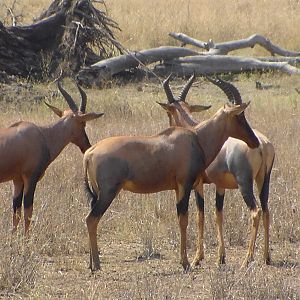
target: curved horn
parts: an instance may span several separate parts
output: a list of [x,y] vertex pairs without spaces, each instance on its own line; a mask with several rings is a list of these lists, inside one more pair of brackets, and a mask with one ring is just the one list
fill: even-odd
[[77,83],[77,89],[78,87],[81,97],[81,101],[79,111],[83,113],[87,112],[86,111],[87,97],[87,96],[84,90],[82,90],[82,89]]
[[70,95],[63,89],[61,85],[60,80],[57,81],[58,88],[61,93],[67,102],[70,108],[73,112],[73,113],[77,113],[78,112],[78,108],[76,104]]
[[242,102],[242,100],[239,92],[237,88],[232,84],[228,82],[221,79],[222,78],[217,77],[217,79],[214,79],[208,76],[206,76],[207,79],[214,84],[221,88],[222,90],[226,95],[229,101],[234,104],[241,104]]
[[184,103],[187,95],[187,94],[195,79],[195,73],[193,73],[193,74],[189,79],[185,85],[182,89],[180,94],[178,98],[178,101],[183,101]]
[[169,103],[171,104],[171,103],[175,102],[175,99],[169,85],[169,81],[171,77],[172,74],[170,74],[163,82],[163,86]]

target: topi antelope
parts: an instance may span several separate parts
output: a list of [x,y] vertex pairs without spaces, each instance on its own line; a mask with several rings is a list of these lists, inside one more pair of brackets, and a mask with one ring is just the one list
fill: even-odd
[[24,223],[25,235],[28,231],[32,215],[33,207],[33,200],[37,182],[41,179],[45,171],[50,164],[60,153],[67,144],[72,143],[78,146],[83,153],[91,146],[85,130],[86,122],[98,118],[104,114],[100,113],[85,113],[86,107],[87,97],[84,91],[78,86],[79,91],[81,95],[81,103],[79,109],[71,97],[62,87],[58,80],[58,87],[69,106],[70,110],[63,111],[47,103],[46,104],[60,119],[53,124],[46,126],[38,126],[33,123],[20,121],[7,128],[0,129],[0,154],[1,158],[0,165],[0,182],[13,181],[14,188],[13,201],[13,233],[17,228],[21,215],[22,200],[24,203]]
[[[256,181],[263,213],[264,234],[265,238],[264,249],[264,259],[266,263],[270,263],[269,242],[269,211],[268,206],[269,184],[271,172],[275,154],[273,145],[265,136],[255,129],[254,131],[259,141],[259,148],[252,149],[243,141],[230,137],[224,144],[214,161],[209,165],[195,190],[198,211],[197,218],[199,230],[198,235],[198,239],[197,252],[192,265],[199,265],[199,261],[204,258],[203,245],[204,209],[203,183],[214,183],[216,186],[216,217],[218,240],[219,245],[218,254],[218,263],[225,263],[225,250],[222,227],[223,221],[223,205],[225,193],[225,189],[239,189],[245,201],[251,212],[252,223],[251,236],[247,256],[244,265],[253,259],[255,243],[260,217],[260,210],[257,205],[253,190],[253,181]],[[184,87],[178,99],[175,99],[169,85],[169,81],[170,77],[165,80],[163,85],[169,103],[165,104],[159,103],[167,112],[171,126],[181,126],[187,128],[193,128],[199,126],[190,113],[202,110],[208,107],[202,107],[198,108],[188,104],[185,100],[187,94],[196,76],[192,76]],[[243,102],[237,89],[233,85],[218,78],[217,80],[207,78],[213,83],[222,89],[230,100],[239,105]],[[240,122],[244,122],[244,114],[238,116]]]
[[175,190],[177,212],[180,230],[180,249],[181,263],[185,271],[190,267],[187,256],[186,245],[186,233],[188,222],[188,208],[191,189],[197,184],[203,172],[214,159],[229,136],[241,139],[247,143],[252,149],[259,145],[257,138],[244,117],[242,122],[238,117],[246,108],[248,104],[242,103],[238,105],[226,104],[210,119],[190,130],[178,127],[171,127],[157,135],[151,136],[120,136],[108,138],[100,141],[87,150],[84,156],[83,162],[85,181],[85,187],[91,201],[91,210],[86,219],[90,245],[90,270],[100,269],[97,241],[97,227],[101,218],[119,192],[123,189],[135,193],[154,193],[167,190]]

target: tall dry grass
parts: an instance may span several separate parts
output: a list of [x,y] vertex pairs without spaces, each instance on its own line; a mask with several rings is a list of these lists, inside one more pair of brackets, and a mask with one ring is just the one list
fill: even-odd
[[[267,267],[262,263],[263,249],[263,231],[260,225],[254,264],[247,269],[240,269],[249,238],[249,213],[238,191],[228,191],[226,195],[224,232],[227,252],[227,266],[216,267],[216,240],[214,213],[214,187],[205,187],[206,202],[205,243],[205,259],[201,266],[189,274],[183,274],[178,261],[179,232],[177,222],[174,193],[168,192],[146,195],[138,195],[122,192],[114,201],[100,223],[98,240],[103,270],[92,275],[87,268],[89,258],[85,217],[89,210],[82,188],[81,153],[75,146],[69,145],[49,168],[36,190],[32,231],[29,240],[24,241],[22,224],[14,237],[10,235],[12,211],[12,187],[9,182],[0,185],[0,283],[0,298],[9,299],[70,299],[74,298],[87,299],[299,299],[300,217],[299,203],[300,179],[299,139],[300,117],[299,95],[294,91],[294,87],[299,85],[299,79],[270,73],[266,75],[241,75],[236,83],[245,101],[252,101],[246,114],[252,125],[268,136],[275,146],[276,158],[272,175],[270,191],[272,265]],[[178,1],[151,1],[122,0],[118,1],[106,1],[109,13],[119,24],[123,31],[117,34],[121,42],[132,51],[157,46],[175,44],[167,35],[169,31],[180,31],[202,40],[212,38],[217,42],[242,38],[254,33],[264,34],[275,43],[288,49],[299,50],[299,16],[300,3],[296,1]],[[167,116],[155,102],[165,99],[161,87],[154,83],[142,82],[139,87],[131,85],[103,90],[91,89],[87,91],[89,99],[88,108],[105,112],[105,116],[86,127],[92,144],[100,139],[115,135],[148,135],[157,133],[167,127]],[[25,86],[11,87],[0,85],[0,89],[6,91],[6,97],[0,97],[1,109],[0,128],[22,119],[42,124],[53,122],[57,119],[43,104],[36,103],[33,95],[49,95],[48,101],[62,108],[66,105],[60,98],[50,98],[51,90],[56,90],[53,85],[35,84],[29,92]],[[222,105],[224,97],[218,89],[198,78],[198,82],[191,91],[187,100],[194,103],[212,103],[213,109],[196,117],[200,120],[207,118]],[[30,23],[51,1],[19,1],[15,13],[23,13],[25,23]],[[191,195],[189,233],[189,258],[194,254],[196,234],[194,197]],[[259,91],[255,89],[255,79],[281,86],[277,89]],[[9,23],[3,4],[0,8],[0,19]],[[77,89],[66,81],[67,89],[78,97]],[[263,50],[254,48],[255,54],[261,54]],[[176,82],[171,84],[179,87],[183,82]],[[3,0],[9,6],[12,0]]]
[[[166,45],[180,45],[175,40],[168,37],[168,32],[183,32],[197,39],[206,41],[211,38],[216,42],[222,42],[230,40],[245,38],[255,33],[263,35],[279,46],[299,52],[300,38],[298,32],[300,25],[299,15],[300,11],[300,4],[298,0],[283,1],[279,0],[267,0],[263,1],[257,0],[229,0],[225,2],[216,0],[167,0],[163,1],[157,0],[152,1],[140,0],[120,0],[116,1],[106,0],[106,4],[109,15],[119,24],[122,31],[117,33],[117,37],[124,46],[131,50],[138,50]],[[45,9],[51,4],[50,0],[29,0],[25,1],[17,1],[15,7],[15,14],[24,16],[23,22],[28,24]],[[5,5],[0,6],[0,19],[5,20],[7,24],[11,21],[5,6],[10,7],[15,0],[3,0]],[[253,54],[261,55],[266,53],[260,47],[256,47]]]
[[[245,101],[253,100],[247,111],[247,118],[273,141],[276,151],[276,159],[271,181],[270,208],[272,216],[271,233],[272,265],[267,267],[262,263],[263,249],[263,231],[260,225],[254,264],[248,269],[240,269],[249,238],[249,212],[238,191],[227,191],[225,203],[225,240],[227,251],[227,265],[220,268],[216,266],[216,239],[214,215],[214,188],[206,186],[205,259],[201,266],[189,274],[183,274],[178,260],[179,237],[174,192],[166,192],[149,195],[139,195],[123,192],[116,198],[100,223],[98,239],[103,270],[92,276],[88,269],[88,258],[87,233],[84,219],[89,210],[82,187],[81,153],[75,146],[69,145],[51,166],[39,184],[36,192],[33,225],[29,242],[23,239],[22,224],[16,236],[10,237],[12,184],[1,184],[0,195],[2,202],[0,209],[1,218],[0,295],[5,298],[28,297],[36,299],[78,298],[89,299],[242,299],[297,299],[299,295],[299,275],[300,215],[298,201],[300,187],[299,176],[300,162],[298,152],[299,146],[297,136],[300,126],[299,96],[293,89],[298,78],[264,75],[260,80],[281,85],[279,89],[260,91],[254,89],[256,76],[240,76],[237,84]],[[167,116],[154,101],[166,99],[159,85],[144,82],[141,89],[133,85],[105,90],[88,90],[88,109],[106,112],[104,117],[88,125],[87,131],[92,143],[106,137],[116,135],[148,135],[156,133],[167,127]],[[57,117],[42,104],[36,104],[29,112],[27,104],[12,102],[4,104],[6,113],[1,115],[1,128],[21,118],[44,124],[54,121]],[[195,103],[211,103],[214,108],[202,115],[197,115],[198,119],[207,118],[222,105],[224,96],[218,89],[200,79],[190,93],[188,101]],[[190,259],[195,251],[196,230],[194,197],[191,195],[188,251]],[[66,106],[60,98],[48,98],[52,103],[62,108]],[[67,88],[78,97],[77,90],[66,81]],[[55,86],[43,87],[50,95]],[[35,85],[33,91],[42,89],[42,85]],[[174,82],[176,91],[182,82]]]
[[178,44],[168,37],[168,32],[183,32],[195,38],[206,41],[211,38],[216,42],[222,42],[230,40],[245,38],[255,33],[264,35],[277,44],[287,48],[299,50],[299,36],[297,33],[300,23],[298,16],[300,11],[300,3],[297,1],[264,1],[230,0],[225,2],[216,0],[190,0],[186,1],[180,0],[153,1],[125,0],[119,1],[107,1],[108,8],[114,18],[120,25],[124,31],[119,34],[121,40],[129,49],[138,50],[142,48],[155,47],[163,45]]

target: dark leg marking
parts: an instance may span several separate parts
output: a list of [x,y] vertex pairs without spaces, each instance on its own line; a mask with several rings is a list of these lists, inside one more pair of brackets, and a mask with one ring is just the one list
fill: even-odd
[[223,233],[223,209],[225,193],[225,190],[219,190],[216,186],[216,204],[215,202],[216,208],[216,222],[218,241],[218,264],[225,264],[225,258],[226,256],[225,251],[225,247]]
[[13,198],[13,212],[16,213],[17,209],[21,207],[22,203],[23,195],[23,188],[22,190],[19,194],[18,196]]
[[[98,252],[97,239],[97,227],[99,222],[101,218],[112,202],[118,193],[120,189],[120,184],[116,184],[115,186],[109,188],[102,186],[96,202],[95,203],[86,219],[89,234],[90,246],[90,266],[91,270],[96,270],[100,269],[100,261]],[[94,263],[94,268],[93,266]]]
[[24,196],[24,209],[30,208],[33,204],[34,194],[36,187],[37,182],[35,181],[33,181],[30,185],[28,190],[26,194]]
[[195,192],[196,203],[200,211],[204,211],[204,199],[195,189],[194,193]]
[[255,210],[257,207],[256,199],[255,199],[253,191],[253,182],[250,182],[252,183],[245,186],[239,186],[240,191],[247,206],[250,210]]
[[177,211],[177,215],[185,215],[187,213],[189,204],[189,196],[190,192],[187,194],[186,192],[183,198],[179,201],[180,202],[176,204]]
[[264,211],[268,210],[268,203],[269,191],[269,187],[270,181],[271,171],[265,176],[261,192],[259,196],[260,198],[262,210]]
[[221,211],[223,211],[224,199],[225,194],[222,194],[222,195],[217,192],[216,193],[216,210],[220,212]]

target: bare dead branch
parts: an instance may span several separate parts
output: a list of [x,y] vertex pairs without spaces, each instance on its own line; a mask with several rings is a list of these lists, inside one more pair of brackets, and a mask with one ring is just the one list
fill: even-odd
[[215,43],[211,40],[207,42],[203,42],[192,38],[182,33],[170,33],[169,35],[174,38],[182,42],[182,43],[189,44],[194,46],[199,47],[208,51],[206,54],[223,55],[228,53],[234,50],[242,49],[250,47],[252,48],[256,45],[259,45],[264,48],[272,54],[270,55],[278,55],[292,57],[296,56],[300,56],[300,52],[289,51],[281,48],[275,45],[268,39],[261,35],[255,34],[249,37],[249,38],[221,43]]

